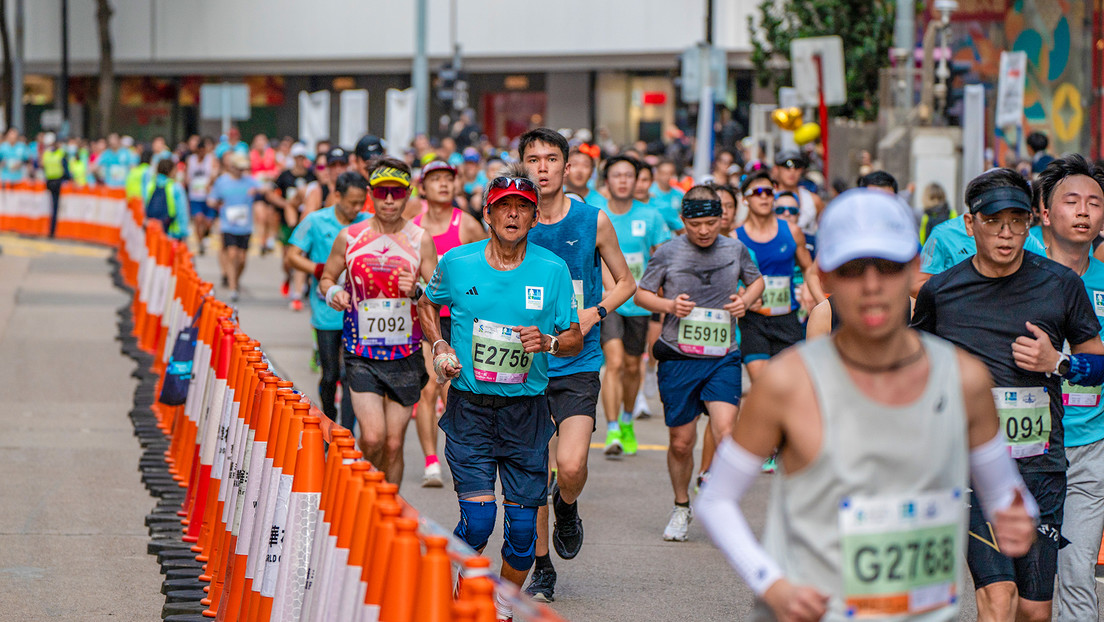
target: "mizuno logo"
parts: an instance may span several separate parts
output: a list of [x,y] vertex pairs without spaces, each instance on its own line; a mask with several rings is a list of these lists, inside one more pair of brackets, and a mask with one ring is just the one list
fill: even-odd
[[565,241],[566,244],[570,246],[572,246],[578,242],[580,240],[576,239],[578,240]]
[[469,289],[466,293],[468,295],[478,295],[477,289],[473,285],[473,287]]

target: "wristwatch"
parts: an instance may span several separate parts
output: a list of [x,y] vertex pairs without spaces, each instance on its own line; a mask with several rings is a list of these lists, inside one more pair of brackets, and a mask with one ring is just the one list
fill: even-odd
[[600,304],[595,306],[600,319],[600,321],[605,319],[607,314],[607,310]]
[[1071,364],[1069,355],[1061,352],[1059,360],[1056,365],[1053,373],[1059,376],[1064,376],[1070,371]]
[[550,339],[550,344],[548,352],[553,355],[557,354],[559,347],[559,343],[558,338],[554,335],[549,335]]

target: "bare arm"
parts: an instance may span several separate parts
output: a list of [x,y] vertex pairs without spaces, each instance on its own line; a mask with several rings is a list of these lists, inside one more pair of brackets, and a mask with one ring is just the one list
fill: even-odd
[[970,448],[974,448],[992,439],[998,434],[999,426],[997,413],[992,393],[992,379],[985,364],[959,349],[956,353],[961,377],[964,403],[967,412],[968,438]]
[[830,334],[831,330],[832,316],[832,310],[829,302],[826,300],[816,305],[810,312],[807,320],[806,335],[806,339],[809,340]]
[[303,250],[292,244],[288,246],[286,258],[287,265],[292,268],[308,274],[314,274],[316,264],[305,256]]
[[795,225],[790,223],[790,229],[797,245],[795,256],[796,261],[803,272],[806,284],[810,294],[817,304],[825,300],[825,295],[813,260],[806,245],[804,233]]
[[303,202],[303,216],[322,208],[322,182],[319,181],[311,186],[306,193],[306,197]]
[[[335,240],[319,281],[319,290],[325,293],[336,284],[342,273],[346,270],[345,253],[347,244],[346,239],[347,227],[340,232]],[[330,306],[338,310],[347,310],[350,306],[350,298],[347,291],[341,290],[333,296]]]

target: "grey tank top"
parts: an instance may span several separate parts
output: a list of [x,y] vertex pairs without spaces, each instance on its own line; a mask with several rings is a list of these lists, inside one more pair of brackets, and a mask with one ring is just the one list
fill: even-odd
[[[958,621],[966,543],[968,497],[967,424],[957,361],[953,345],[932,335],[920,334],[931,364],[927,385],[921,396],[910,405],[884,406],[863,395],[848,375],[830,337],[799,345],[800,354],[813,383],[823,424],[822,446],[818,455],[804,470],[790,476],[780,467],[773,480],[763,544],[793,584],[809,585],[832,597],[824,621],[849,621],[874,612],[877,620]],[[776,619],[762,602],[756,604],[753,620]]]

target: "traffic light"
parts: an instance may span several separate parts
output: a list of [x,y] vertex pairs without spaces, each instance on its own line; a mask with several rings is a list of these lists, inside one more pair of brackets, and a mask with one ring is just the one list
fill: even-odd
[[468,86],[464,73],[453,68],[452,63],[444,65],[438,73],[435,85],[438,100],[446,104],[450,104],[454,110],[462,110],[468,107]]

